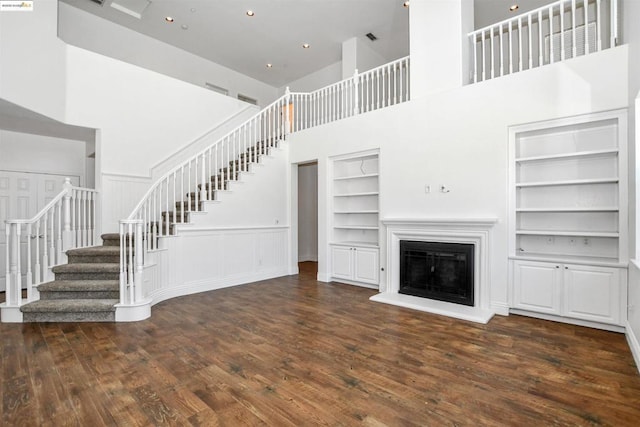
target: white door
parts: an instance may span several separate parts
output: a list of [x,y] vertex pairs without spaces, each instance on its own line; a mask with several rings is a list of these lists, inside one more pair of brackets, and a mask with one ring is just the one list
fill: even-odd
[[370,284],[377,285],[379,284],[379,259],[378,250],[371,248],[362,248],[358,247],[353,249],[355,254],[354,263],[354,279],[357,281]]
[[[1,171],[0,173],[0,291],[4,291],[6,287],[6,253],[7,249],[5,227],[5,221],[9,219],[27,219],[32,217],[61,191],[65,176],[58,175]],[[26,254],[26,241],[23,237],[21,244],[21,259],[23,263],[21,270],[23,274],[27,271],[25,263],[27,259]],[[79,176],[71,177],[71,181],[74,186],[79,185]]]
[[562,283],[561,264],[527,261],[514,261],[514,299],[513,304],[514,308],[544,313],[559,315],[561,310],[561,290]]
[[331,248],[332,274],[333,278],[351,280],[353,279],[353,267],[352,258],[353,248],[344,246],[332,246]]
[[620,291],[620,273],[618,268],[597,267],[578,265],[566,265],[564,271],[564,311],[565,315],[580,319],[617,324],[621,324]]

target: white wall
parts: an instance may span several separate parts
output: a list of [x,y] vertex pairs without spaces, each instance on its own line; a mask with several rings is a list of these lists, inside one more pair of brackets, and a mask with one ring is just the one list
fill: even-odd
[[61,39],[70,44],[155,71],[203,87],[206,82],[228,89],[230,96],[236,98],[238,93],[258,100],[259,105],[265,106],[272,102],[278,95],[276,88],[180,49],[74,7],[65,3],[59,3],[59,35]]
[[[431,217],[497,217],[499,221],[494,228],[491,267],[491,301],[494,308],[505,310],[508,305],[507,193],[507,166],[508,126],[555,118],[626,107],[628,102],[627,69],[628,48],[624,46],[615,49],[557,64],[445,92],[320,127],[293,134],[290,139],[292,164],[318,159],[319,228],[326,231],[319,233],[319,277],[329,277],[327,256],[329,216],[327,209],[327,157],[369,149],[380,148],[380,217],[426,218]],[[381,232],[381,267],[385,267],[386,253],[385,235]],[[425,185],[430,185],[433,190],[444,184],[451,190],[446,194],[436,191],[425,194]]]
[[342,80],[342,62],[339,61],[290,83],[280,89],[280,93],[284,94],[286,87],[288,86],[292,92],[311,92]]
[[56,37],[57,25],[56,18],[58,1],[38,1],[32,12],[0,12],[0,98],[52,118],[62,121],[64,117],[66,96],[65,75],[66,71],[65,44]]
[[317,163],[311,163],[298,165],[298,262],[307,261],[317,261],[318,254],[318,171]]
[[87,185],[85,170],[86,166],[85,157],[85,142],[14,132],[0,129],[0,170],[8,171],[40,173],[79,176],[81,186]]

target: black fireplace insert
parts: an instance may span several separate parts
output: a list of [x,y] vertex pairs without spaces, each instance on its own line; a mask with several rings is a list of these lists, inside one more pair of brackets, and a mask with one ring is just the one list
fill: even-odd
[[402,240],[400,244],[400,286],[399,293],[449,302],[470,306],[474,306],[474,244],[468,244],[433,242],[410,241]]

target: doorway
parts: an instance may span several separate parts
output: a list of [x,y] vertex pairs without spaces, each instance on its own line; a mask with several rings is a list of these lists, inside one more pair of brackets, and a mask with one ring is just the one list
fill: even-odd
[[300,274],[307,275],[313,275],[314,281],[317,274],[318,248],[318,168],[317,162],[298,164],[298,262]]

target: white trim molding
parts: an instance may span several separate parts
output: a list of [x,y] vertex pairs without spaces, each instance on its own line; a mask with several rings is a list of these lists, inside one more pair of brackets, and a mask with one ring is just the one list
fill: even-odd
[[[386,227],[387,257],[387,276],[386,285],[381,288],[381,293],[373,296],[370,300],[485,324],[494,316],[495,310],[490,303],[490,271],[491,231],[498,218],[424,218],[414,219],[388,218],[381,221]],[[474,244],[474,307],[399,294],[400,240],[407,240],[451,243]]]

